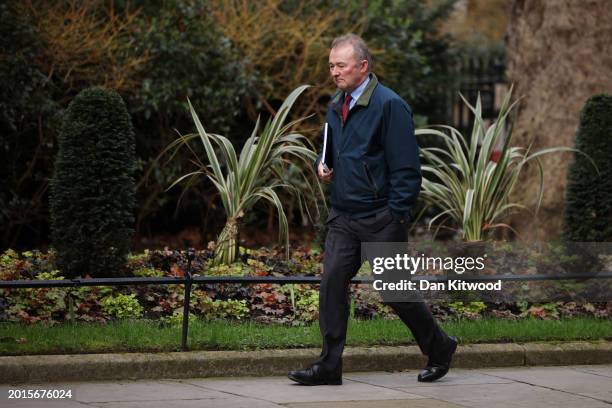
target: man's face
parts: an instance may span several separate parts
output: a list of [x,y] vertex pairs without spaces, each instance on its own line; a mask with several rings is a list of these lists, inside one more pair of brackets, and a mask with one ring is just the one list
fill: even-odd
[[346,92],[350,92],[364,81],[368,73],[368,64],[367,60],[358,60],[358,59],[351,44],[343,44],[331,49],[329,57],[329,63],[330,73],[337,87]]

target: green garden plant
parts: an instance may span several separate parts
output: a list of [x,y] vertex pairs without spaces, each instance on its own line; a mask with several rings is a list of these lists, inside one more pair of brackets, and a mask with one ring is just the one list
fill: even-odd
[[[7,316],[9,321],[17,321],[29,323],[34,323],[42,321],[53,323],[55,319],[62,320],[66,309],[66,296],[69,290],[65,288],[28,288],[26,289],[6,289],[0,290],[0,296],[4,297],[8,302]],[[50,272],[41,272],[36,276],[36,280],[62,280],[65,278],[60,275],[59,271],[55,270]]]
[[240,320],[249,317],[249,309],[246,300],[237,300],[233,299],[221,300],[213,300],[205,295],[205,297],[199,298],[197,302],[194,306],[194,309],[198,310],[206,321],[221,319],[235,319]]
[[[177,326],[182,325],[184,316],[182,309],[177,309],[172,315],[168,316],[162,316],[159,321],[164,324],[170,326]],[[193,324],[199,318],[196,314],[189,312],[189,321]]]
[[318,290],[314,289],[312,285],[306,284],[292,284],[288,285],[284,285],[279,288],[278,292],[288,296],[291,306],[291,310],[293,311],[294,323],[302,324],[314,321],[318,318],[319,308],[319,294]]
[[78,94],[68,107],[59,138],[59,149],[55,163],[55,172],[51,184],[50,204],[53,245],[57,251],[57,265],[67,279],[88,274],[94,277],[119,276],[126,261],[133,233],[135,197],[134,173],[135,167],[135,142],[131,119],[122,98],[117,92],[100,88],[89,88]]
[[143,314],[143,308],[138,301],[135,294],[123,295],[125,294],[119,294],[105,297],[102,301],[102,310],[109,315],[116,317],[120,319],[125,318],[140,318]]
[[[239,221],[262,199],[273,205],[278,213],[279,225],[279,240],[285,244],[287,258],[289,256],[288,237],[288,224],[283,204],[277,194],[277,190],[284,190],[298,197],[300,211],[310,217],[310,212],[306,197],[324,196],[315,174],[312,162],[316,159],[316,154],[307,138],[302,135],[291,131],[292,127],[305,119],[303,118],[284,124],[289,112],[299,95],[306,90],[309,86],[299,86],[285,100],[275,116],[259,132],[259,118],[251,135],[244,144],[239,158],[230,140],[223,136],[206,132],[190,102],[190,108],[198,133],[182,136],[170,145],[168,149],[179,147],[198,137],[204,146],[209,165],[205,165],[197,158],[198,170],[184,175],[171,184],[171,188],[185,179],[189,179],[186,189],[201,175],[206,175],[216,188],[221,199],[226,216],[226,223],[216,242],[215,264],[231,264],[237,259],[239,248]],[[303,162],[304,166],[299,166],[299,173],[302,179],[306,181],[307,192],[283,179],[283,174],[289,163],[290,158]],[[309,177],[306,172],[314,173]]]
[[458,301],[449,303],[449,307],[453,309],[458,315],[465,314],[466,312],[472,314],[479,314],[487,308],[486,304],[480,301],[468,302]]
[[313,289],[309,289],[300,291],[298,299],[296,303],[295,312],[296,319],[303,322],[310,322],[314,321],[318,318],[319,312],[319,292]]
[[[437,208],[441,211],[430,220],[429,227],[438,221],[438,229],[444,227],[458,230],[462,239],[466,241],[483,241],[489,232],[497,228],[512,228],[500,220],[512,210],[527,210],[526,206],[510,200],[510,196],[517,183],[521,171],[529,162],[533,162],[539,167],[540,181],[536,211],[541,203],[543,188],[543,170],[539,157],[545,154],[557,152],[581,152],[574,148],[558,147],[542,149],[532,153],[530,148],[511,146],[512,130],[506,126],[508,115],[517,102],[510,104],[512,89],[510,89],[504,100],[496,121],[487,127],[483,121],[480,95],[474,107],[461,95],[464,102],[474,114],[474,123],[470,139],[466,137],[453,127],[441,125],[415,130],[418,136],[437,136],[443,139],[446,149],[436,147],[422,148],[421,153],[423,163],[422,168],[424,175],[421,195],[427,206]],[[498,157],[491,157],[495,150]]]

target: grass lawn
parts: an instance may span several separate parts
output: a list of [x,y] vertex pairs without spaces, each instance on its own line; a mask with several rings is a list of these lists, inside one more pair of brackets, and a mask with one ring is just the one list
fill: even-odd
[[[0,323],[0,355],[113,352],[124,351],[177,351],[180,345],[181,325],[162,326],[157,322],[140,320],[136,321],[119,321],[106,324],[93,324],[79,323],[50,326],[13,323]],[[467,320],[442,323],[444,330],[458,337],[461,343],[590,340],[612,339],[612,319],[573,318],[557,320],[545,320],[525,319],[515,321],[498,319]],[[271,348],[287,348],[320,347],[321,342],[318,324],[300,327],[293,327],[277,325],[266,325],[250,322],[208,322],[195,320],[190,322],[189,345],[191,350],[247,350]],[[412,337],[400,320],[350,320],[347,346],[396,345],[415,344]]]

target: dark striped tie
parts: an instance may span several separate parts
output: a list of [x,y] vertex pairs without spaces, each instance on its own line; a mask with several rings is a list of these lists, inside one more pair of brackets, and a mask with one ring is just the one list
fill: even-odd
[[351,95],[348,93],[347,92],[342,108],[342,119],[343,125],[346,121],[346,119],[348,115],[350,103],[352,98],[351,99]]

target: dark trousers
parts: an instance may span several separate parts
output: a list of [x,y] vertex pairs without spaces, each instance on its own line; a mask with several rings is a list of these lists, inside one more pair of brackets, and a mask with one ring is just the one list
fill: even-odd
[[[342,371],[342,355],[345,343],[349,313],[349,301],[348,290],[350,281],[357,273],[362,263],[361,242],[407,242],[407,227],[395,220],[389,209],[382,211],[373,216],[361,219],[339,214],[333,208],[327,220],[328,231],[325,243],[325,251],[319,301],[319,321],[323,342],[323,349],[317,362],[330,371]],[[411,331],[423,354],[429,356],[430,362],[436,362],[436,353],[442,355],[450,339],[438,326],[426,304],[420,300],[409,302],[386,302]]]

